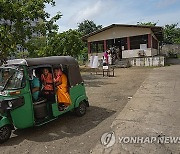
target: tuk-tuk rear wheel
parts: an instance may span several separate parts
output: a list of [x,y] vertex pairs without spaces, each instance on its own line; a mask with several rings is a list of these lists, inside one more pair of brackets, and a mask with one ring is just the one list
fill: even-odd
[[11,135],[11,131],[12,131],[10,126],[8,125],[6,125],[0,128],[0,143],[3,143],[9,139]]
[[80,117],[86,114],[86,110],[87,106],[85,102],[81,102],[77,108],[75,110],[76,115]]

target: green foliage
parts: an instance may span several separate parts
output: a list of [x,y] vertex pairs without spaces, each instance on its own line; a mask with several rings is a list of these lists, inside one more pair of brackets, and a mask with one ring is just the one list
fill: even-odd
[[28,56],[33,58],[41,56],[40,55],[40,53],[44,51],[47,45],[47,41],[46,37],[41,37],[37,38],[39,37],[35,37],[31,39],[27,42],[27,44]]
[[84,35],[86,35],[90,33],[98,30],[102,28],[102,25],[97,25],[91,20],[84,20],[83,22],[79,23],[78,24],[78,31],[82,33]]
[[157,21],[156,23],[154,22],[137,22],[137,25],[148,26],[156,26],[157,25]]
[[88,49],[89,48],[85,47],[79,52],[82,54],[79,54],[77,59],[78,59],[79,64],[84,65],[82,64],[86,64],[85,63],[88,59]]
[[174,50],[171,50],[167,53],[169,54],[169,58],[178,58],[178,54],[177,53],[176,54]]
[[[164,41],[162,41],[166,44],[180,44],[180,28],[178,27],[178,23],[174,24],[166,24],[163,29],[164,29],[163,33]],[[152,22],[143,22],[145,23],[141,22],[137,22],[137,25],[151,26],[155,26],[157,25],[157,21],[156,23]]]
[[168,24],[164,26],[164,43],[169,44],[180,44],[180,28],[176,27],[178,26],[178,22],[177,24],[172,24],[168,25]]
[[[53,0],[1,0],[0,3],[0,52],[1,56],[0,57],[1,59],[5,59],[13,54],[17,51],[17,45],[19,45],[23,47],[23,48],[27,48],[28,46],[27,40],[29,40],[32,38],[32,34],[37,32],[44,36],[48,34],[49,35],[54,32],[57,31],[58,26],[53,23],[58,20],[61,16],[60,12],[54,17],[50,20],[50,15],[44,10],[46,2],[47,3],[53,6],[55,5],[55,4]],[[33,26],[31,25],[35,18],[36,19],[40,22],[38,22]]]
[[56,56],[67,55],[72,56],[77,58],[81,53],[81,52],[84,48],[85,45],[81,38],[82,38],[81,32],[80,34],[77,30],[71,30],[71,29],[67,31],[62,33],[56,34],[54,36],[50,37],[47,38],[47,47],[43,48],[45,49],[39,53],[41,57],[42,56]]

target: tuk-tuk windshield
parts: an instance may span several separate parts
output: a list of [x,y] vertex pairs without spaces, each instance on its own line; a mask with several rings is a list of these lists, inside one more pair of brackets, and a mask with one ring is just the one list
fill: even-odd
[[24,86],[23,77],[24,77],[23,73],[23,69],[19,67],[0,67],[0,91],[7,90],[13,90],[22,88]]

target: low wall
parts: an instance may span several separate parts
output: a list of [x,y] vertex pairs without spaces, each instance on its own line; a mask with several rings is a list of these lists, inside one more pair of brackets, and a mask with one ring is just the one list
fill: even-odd
[[[128,58],[139,57],[139,53],[141,49],[135,49],[131,50],[126,50],[122,51],[122,58]],[[157,49],[153,49],[149,48],[145,50],[144,49],[145,56],[152,56],[157,55]]]
[[[164,66],[165,64],[165,57],[163,56],[154,56],[152,57],[148,56],[150,57],[146,57],[140,58],[141,57],[128,58],[124,58],[121,60],[126,59],[128,59],[132,67],[133,66]],[[93,56],[97,55],[99,59],[99,63],[100,62],[103,55],[103,53],[100,53],[96,54],[98,53],[94,53],[92,54],[88,54],[88,59],[90,59],[90,56],[93,55]],[[89,65],[89,61],[88,61],[86,65]]]
[[158,50],[157,49],[153,49],[152,47],[151,52],[151,56],[155,56],[158,55]]
[[165,60],[164,56],[156,56],[154,57],[150,57],[136,58],[129,59],[131,66],[164,66],[165,64]]

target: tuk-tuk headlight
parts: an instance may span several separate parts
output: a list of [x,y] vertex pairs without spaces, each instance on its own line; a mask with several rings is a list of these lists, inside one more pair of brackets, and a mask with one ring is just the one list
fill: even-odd
[[6,91],[2,91],[4,92],[0,92],[0,95],[5,96],[7,96],[8,92]]
[[8,105],[11,109],[13,106],[12,101],[8,101]]

